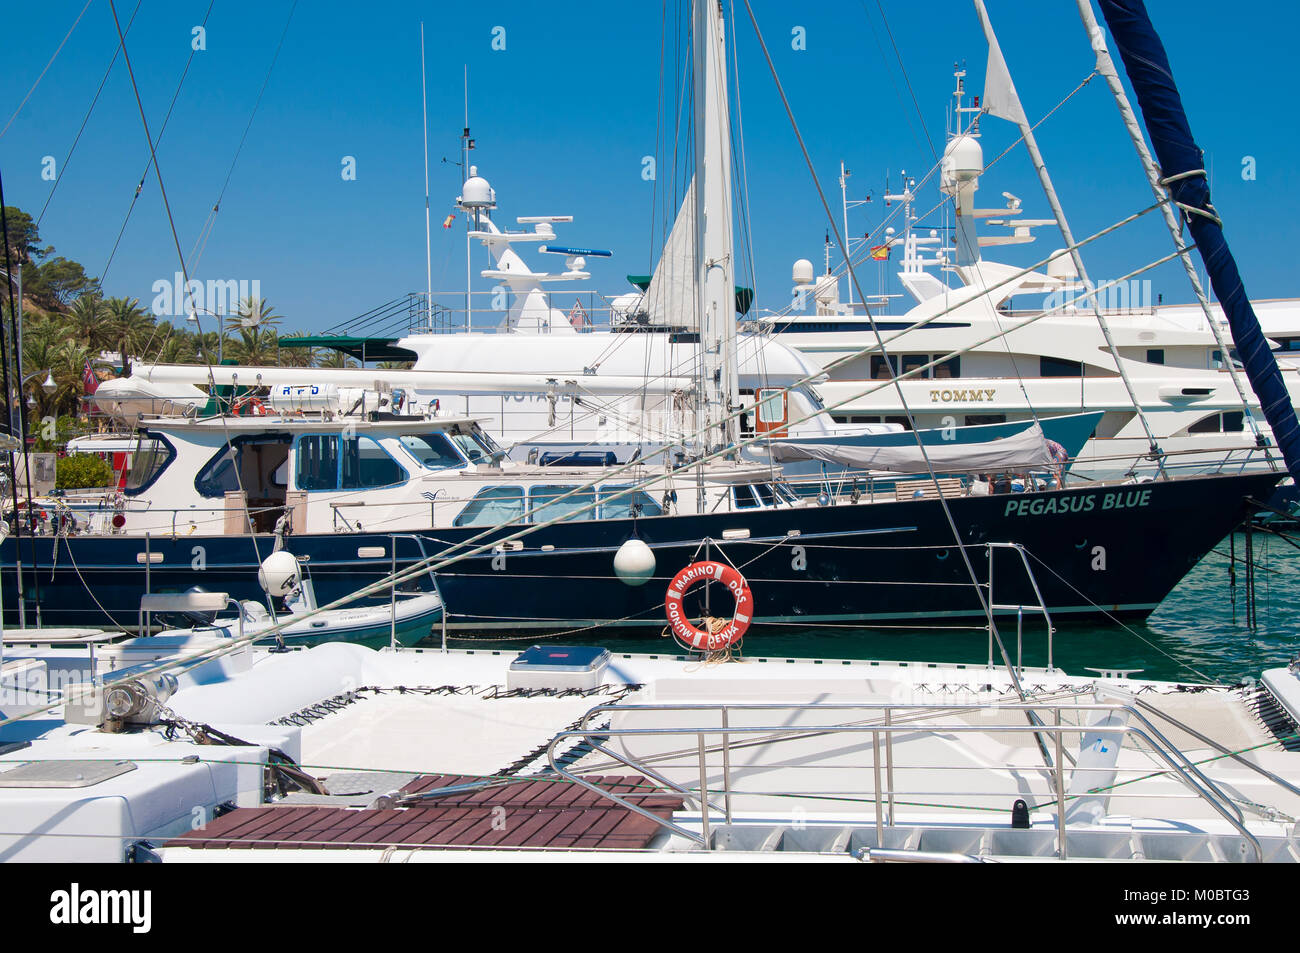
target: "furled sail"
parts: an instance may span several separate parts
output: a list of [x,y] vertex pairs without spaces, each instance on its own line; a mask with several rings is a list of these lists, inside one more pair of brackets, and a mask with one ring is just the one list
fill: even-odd
[[834,444],[793,441],[774,441],[769,445],[775,462],[786,463],[804,460],[815,460],[848,467],[904,473],[924,473],[928,471],[926,456],[935,471],[964,472],[1001,472],[1036,467],[1049,467],[1058,464],[1039,424],[1035,422],[1020,433],[1007,437],[979,443],[926,445],[924,457],[917,445],[876,446],[855,444]]
[[1142,0],[1100,0],[1100,5],[1138,99],[1150,140],[1171,196],[1181,210],[1228,321],[1236,348],[1292,478],[1300,481],[1300,426],[1278,367],[1252,307],[1210,196],[1202,152],[1194,141],[1165,50],[1151,22]]

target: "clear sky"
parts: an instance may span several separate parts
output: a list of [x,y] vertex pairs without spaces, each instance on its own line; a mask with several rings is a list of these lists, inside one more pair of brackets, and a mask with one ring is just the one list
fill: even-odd
[[[614,250],[614,259],[590,263],[591,287],[612,296],[626,289],[624,274],[648,272],[672,172],[660,164],[657,183],[643,179],[643,157],[663,151],[659,103],[661,57],[672,81],[676,27],[663,28],[686,2],[455,3],[303,0],[292,14],[279,56],[194,276],[255,281],[290,329],[323,329],[425,284],[419,23],[426,25],[434,290],[461,291],[465,273],[463,226],[440,228],[460,188],[458,141],[464,112],[463,71],[467,65],[475,161],[497,190],[502,225],[519,215],[573,214],[575,223],[559,226],[561,242]],[[980,93],[987,50],[971,5],[963,0],[829,0],[819,3],[755,0],[755,10],[821,178],[837,210],[839,160],[852,169],[851,198],[873,190],[877,201],[851,215],[851,231],[859,235],[881,223],[886,172],[923,174],[933,162],[926,135],[942,150],[954,61],[966,61],[970,91]],[[1300,157],[1292,66],[1300,6],[1288,0],[1237,5],[1208,0],[1148,0],[1213,174],[1214,195],[1252,297],[1294,296]],[[118,41],[108,0],[92,0],[78,26],[0,140],[0,163],[7,201],[37,215],[50,193],[45,156],[64,174],[40,225],[44,242],[102,275],[149,154],[126,68],[117,62],[69,163],[63,164]],[[206,14],[206,49],[195,52],[158,157],[185,255],[190,256],[227,175],[293,4],[287,1],[198,0],[144,0],[126,40],[152,132],[156,135]],[[734,16],[758,308],[782,308],[789,299],[791,262],[805,256],[820,266],[826,222],[741,3]],[[1104,84],[1096,78],[1039,128],[1039,139],[1076,234],[1085,235],[1149,203],[1150,194]],[[1043,117],[1088,75],[1093,60],[1072,1],[988,0],[1010,68],[1032,121]],[[86,0],[5,3],[0,80],[0,124],[9,120],[78,16]],[[177,271],[177,258],[155,179],[150,174],[105,280],[105,293],[151,299],[152,283]],[[1097,245],[1087,259],[1094,278],[1114,278],[1169,251],[1169,241],[1153,215],[1150,222]],[[982,179],[979,205],[1001,205],[1004,189],[1022,197],[1027,217],[1050,217],[1021,148]],[[1029,264],[1061,244],[1046,228],[1037,244],[997,252],[1005,260]],[[986,118],[983,147],[989,160],[1015,139],[1011,125]],[[1153,280],[1167,302],[1191,298],[1180,272],[1164,268]],[[115,0],[124,27],[136,0]],[[355,158],[355,180],[343,178],[344,157]],[[1254,179],[1243,178],[1244,158],[1254,157]],[[921,208],[938,201],[928,185]],[[878,266],[863,273],[874,288]]]

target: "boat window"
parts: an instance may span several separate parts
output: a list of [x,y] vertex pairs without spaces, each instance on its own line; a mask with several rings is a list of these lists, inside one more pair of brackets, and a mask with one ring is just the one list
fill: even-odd
[[961,376],[960,371],[960,356],[955,356],[935,366],[932,370],[932,376],[937,379],[956,378]]
[[601,488],[602,518],[613,519],[630,518],[634,516],[655,516],[662,515],[664,509],[648,494],[640,489],[629,493],[630,485],[609,485]]
[[785,484],[781,483],[775,483],[771,485],[776,492],[779,499],[791,504],[795,504],[799,502],[798,496],[792,488]]
[[1240,411],[1228,411],[1221,414],[1217,413],[1207,416],[1188,427],[1188,433],[1242,432],[1244,425],[1244,414]]
[[520,519],[524,513],[524,489],[518,486],[491,486],[483,489],[471,500],[454,520],[453,526],[492,526]]
[[[888,380],[895,376],[891,371],[890,363],[886,361],[884,357],[877,355],[871,358],[871,378],[877,380]],[[897,360],[896,356],[893,360]]]
[[[909,354],[902,357],[902,365],[904,374],[910,372],[922,367],[929,362],[929,356],[924,354],[913,355]],[[922,377],[926,375],[922,374],[913,376]]]
[[979,426],[1006,423],[1006,414],[969,414],[964,416],[964,421],[966,426]]
[[1165,364],[1165,351],[1162,349],[1147,349],[1146,354],[1146,361],[1149,363],[1162,365]]
[[372,437],[361,436],[344,440],[341,464],[341,489],[358,489],[386,487],[404,483],[408,474]]
[[224,497],[225,493],[239,490],[236,462],[236,449],[228,443],[200,472],[195,481],[196,490],[204,497],[217,498]]
[[765,484],[756,484],[752,487],[757,493],[762,502],[762,505],[770,507],[775,506],[777,502],[773,491],[770,485]]
[[1084,375],[1081,362],[1060,359],[1047,356],[1040,356],[1040,376],[1045,378],[1054,377],[1080,377]]
[[308,435],[298,438],[296,456],[295,479],[297,488],[303,490],[333,490],[338,488],[338,438],[333,435]]
[[176,455],[171,447],[161,440],[155,440],[147,443],[143,441],[133,454],[124,490],[128,494],[137,493],[149,488]]
[[734,505],[737,509],[754,508],[760,505],[754,495],[752,488],[748,485],[737,485],[732,488]]
[[463,466],[464,462],[445,433],[434,432],[429,434],[412,434],[404,435],[399,438],[402,445],[424,467],[428,469],[457,468]]
[[474,438],[485,450],[490,455],[496,457],[503,457],[506,451],[500,447],[490,435],[481,429],[476,427],[472,432]]
[[285,489],[284,476],[288,453],[289,436],[281,434],[273,435],[256,435],[237,437],[217,452],[195,477],[195,487],[199,494],[208,498],[222,498],[227,492],[245,491],[251,499],[263,499]]
[[[596,518],[595,504],[597,495],[593,487],[584,489],[558,502],[551,502],[577,488],[573,486],[549,485],[539,485],[530,489],[530,499],[532,506],[530,516],[532,522],[543,522],[555,519],[591,520]],[[574,512],[588,506],[592,507],[580,513]]]
[[505,453],[492,439],[489,435],[476,428],[472,431],[463,431],[457,424],[449,435],[456,445],[473,464],[486,463],[491,464],[494,460],[503,457]]

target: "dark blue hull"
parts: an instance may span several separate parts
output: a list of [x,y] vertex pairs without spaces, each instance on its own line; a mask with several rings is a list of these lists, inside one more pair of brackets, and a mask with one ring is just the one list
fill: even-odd
[[[982,617],[980,605],[940,504],[929,499],[897,502],[647,518],[558,524],[525,537],[523,550],[469,557],[437,574],[450,629],[558,630],[594,624],[661,630],[664,591],[673,574],[697,558],[728,559],[745,573],[754,594],[757,623],[918,622]],[[1056,618],[1146,617],[1198,561],[1249,513],[1248,498],[1267,499],[1281,474],[1257,473],[1102,488],[952,499],[948,502],[979,581],[987,582],[987,542],[1015,542],[1025,546],[1045,601]],[[47,537],[22,539],[28,625],[34,624],[36,588],[40,590],[40,620],[43,625],[134,626],[140,597],[146,591],[180,591],[196,584],[240,598],[259,598],[253,538],[220,536],[148,539],[153,562],[145,562],[146,539],[138,537],[75,537],[57,540]],[[463,529],[417,532],[420,539],[360,534],[289,537],[287,548],[306,560],[322,605],[389,573],[393,544],[401,567],[471,537],[475,531]],[[634,530],[656,553],[655,578],[632,588],[614,576],[613,555]],[[994,557],[995,602],[1037,604],[1016,554],[1000,549]],[[6,622],[17,621],[13,538],[0,546]],[[718,591],[714,614],[729,614],[730,602]],[[382,547],[382,558],[359,558],[362,547]],[[256,538],[262,557],[272,551],[271,537]]]

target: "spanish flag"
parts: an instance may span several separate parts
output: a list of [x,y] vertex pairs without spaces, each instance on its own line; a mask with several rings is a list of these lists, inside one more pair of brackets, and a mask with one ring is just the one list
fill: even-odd
[[872,246],[871,251],[871,259],[880,261],[888,260],[890,256],[890,247],[887,243],[886,245]]
[[456,214],[452,213],[447,216],[443,223],[443,228],[447,229],[451,228],[456,218]]

